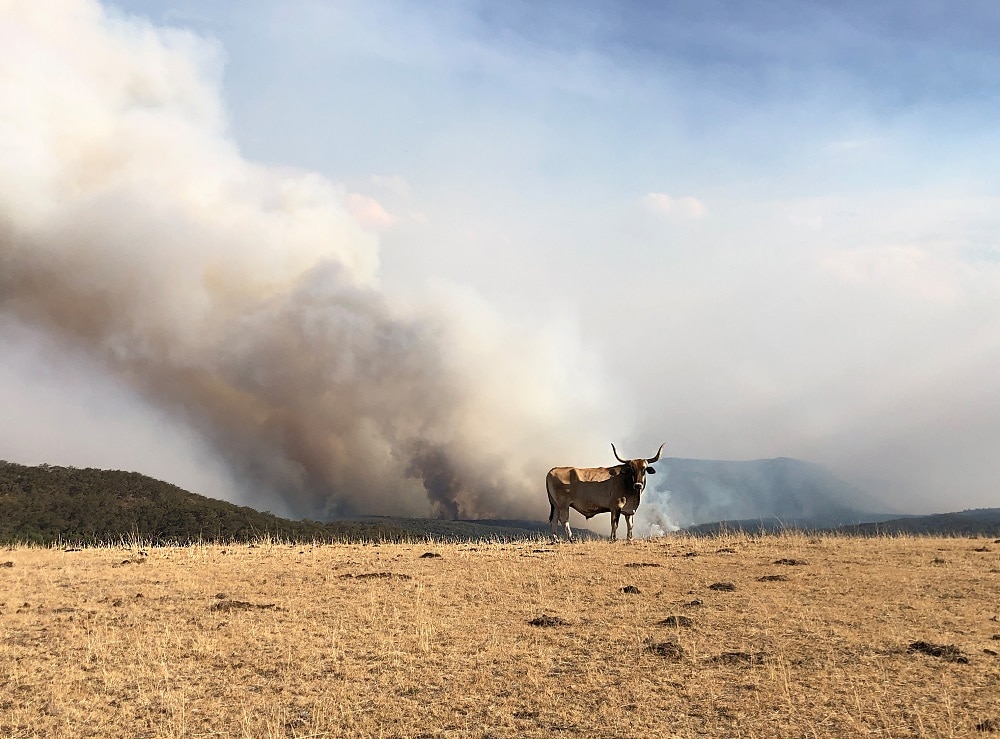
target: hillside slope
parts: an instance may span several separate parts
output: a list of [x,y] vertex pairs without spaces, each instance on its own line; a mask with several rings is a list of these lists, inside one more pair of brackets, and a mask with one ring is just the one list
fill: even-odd
[[1000,507],[986,509],[971,509],[957,512],[899,518],[873,523],[865,523],[842,527],[837,530],[850,534],[867,535],[885,535],[908,534],[933,535],[975,535],[1000,536]]
[[109,542],[132,536],[155,542],[172,541],[244,541],[269,536],[281,539],[319,539],[368,538],[398,540],[410,538],[401,530],[384,523],[352,524],[294,521],[191,493],[171,484],[132,472],[44,465],[31,467],[0,461],[0,541],[22,541],[46,544],[58,541],[88,543]]
[[[549,535],[547,521],[461,521],[383,517],[363,517],[327,522],[290,520],[242,506],[202,496],[135,472],[52,466],[26,466],[0,461],[0,542],[29,542],[43,544],[66,542],[89,544],[120,541],[124,538],[138,538],[149,542],[249,541],[265,537],[298,541],[413,541],[426,540],[453,541],[534,539]],[[577,533],[584,539],[597,536],[584,528]]]

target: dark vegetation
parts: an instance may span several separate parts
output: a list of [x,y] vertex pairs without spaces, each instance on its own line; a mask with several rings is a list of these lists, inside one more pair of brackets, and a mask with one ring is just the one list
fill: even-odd
[[156,544],[201,542],[250,542],[264,538],[302,542],[314,541],[393,542],[429,540],[460,541],[491,539],[532,539],[549,530],[546,523],[506,521],[475,522],[373,517],[326,522],[289,520],[271,514],[198,495],[139,473],[43,465],[26,466],[0,461],[0,542],[86,544],[118,543],[127,538]]

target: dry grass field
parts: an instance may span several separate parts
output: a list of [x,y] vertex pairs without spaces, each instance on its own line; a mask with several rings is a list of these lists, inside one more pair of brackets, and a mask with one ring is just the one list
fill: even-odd
[[0,737],[665,737],[1000,736],[1000,544],[984,539],[912,538],[855,539],[788,534],[780,536],[672,537],[631,543],[544,544],[286,545],[98,548],[79,551],[18,547],[0,550]]

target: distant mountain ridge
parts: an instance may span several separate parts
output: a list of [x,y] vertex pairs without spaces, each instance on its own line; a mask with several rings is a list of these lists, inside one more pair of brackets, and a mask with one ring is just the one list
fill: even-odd
[[882,517],[876,521],[827,528],[812,526],[800,521],[769,518],[742,520],[726,520],[692,525],[682,530],[686,533],[709,536],[740,531],[752,534],[777,532],[789,530],[801,530],[819,533],[831,533],[855,536],[892,536],[901,534],[939,536],[977,536],[1000,537],[1000,508],[986,509],[970,509],[958,512],[900,517]]
[[916,516],[910,516],[877,522],[856,524],[838,528],[840,532],[855,535],[868,535],[920,534],[935,535],[943,534],[976,536],[980,535],[1000,537],[1000,508],[986,508],[982,509],[969,509],[957,512]]
[[656,465],[658,474],[651,479],[653,491],[645,496],[648,502],[665,511],[669,519],[683,528],[705,523],[729,520],[743,521],[778,520],[804,527],[826,528],[885,519],[901,515],[863,490],[842,480],[822,466],[790,458],[781,458],[747,461],[730,461],[669,458]]

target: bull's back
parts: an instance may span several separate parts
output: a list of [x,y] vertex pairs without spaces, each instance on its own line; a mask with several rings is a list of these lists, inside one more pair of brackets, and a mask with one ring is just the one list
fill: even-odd
[[617,490],[616,469],[598,468],[554,467],[546,475],[546,485],[550,501],[554,507],[564,509],[571,507],[588,517],[611,510],[611,498],[616,496],[612,494]]
[[594,492],[600,490],[615,488],[617,481],[616,469],[601,468],[554,467],[547,474],[546,479],[547,488],[551,491],[562,490],[567,492],[574,491],[580,494],[583,490]]
[[571,479],[570,474],[574,468],[568,467],[555,467],[550,469],[546,476],[547,487],[552,484],[559,486],[567,486],[571,484]]

